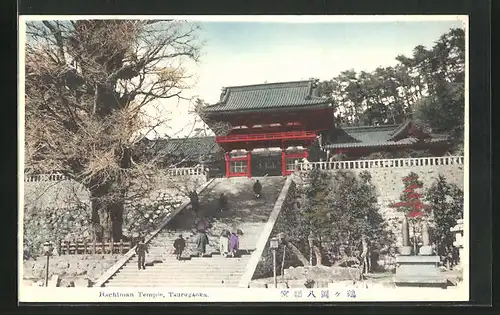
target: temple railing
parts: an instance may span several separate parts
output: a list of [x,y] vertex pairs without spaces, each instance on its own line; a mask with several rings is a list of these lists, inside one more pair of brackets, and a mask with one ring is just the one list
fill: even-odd
[[415,167],[430,166],[453,165],[464,165],[464,156],[444,156],[442,157],[407,158],[364,160],[339,161],[329,162],[312,162],[296,163],[295,169],[299,171],[304,171],[317,169],[322,170],[360,169],[387,168],[394,168]]
[[172,176],[176,176],[197,175],[204,175],[206,174],[206,170],[204,166],[200,164],[197,165],[193,167],[188,167],[170,168],[166,170],[168,175]]

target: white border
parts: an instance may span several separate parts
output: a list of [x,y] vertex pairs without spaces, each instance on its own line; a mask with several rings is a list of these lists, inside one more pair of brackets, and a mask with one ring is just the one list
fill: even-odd
[[[165,302],[172,301],[179,302],[268,301],[298,302],[361,301],[467,301],[469,297],[469,246],[470,242],[469,225],[469,120],[469,33],[468,16],[450,15],[428,15],[424,16],[384,15],[360,16],[309,16],[305,15],[287,16],[169,16],[95,15],[79,16],[35,15],[33,16],[19,16],[18,27],[19,32],[18,45],[19,66],[18,71],[18,95],[19,99],[18,114],[18,137],[19,141],[18,152],[18,198],[19,202],[18,221],[18,261],[23,262],[23,221],[24,195],[24,121],[25,83],[23,79],[25,75],[24,61],[25,53],[24,47],[25,43],[25,22],[31,20],[108,19],[174,19],[194,21],[233,22],[252,22],[329,23],[403,22],[448,21],[461,21],[464,25],[466,37],[465,90],[464,196],[464,253],[467,258],[464,264],[463,282],[461,286],[446,290],[438,289],[410,289],[406,288],[388,289],[380,289],[369,291],[361,289],[356,289],[358,297],[354,300],[345,296],[346,288],[337,289],[330,287],[330,299],[323,298],[309,299],[305,298],[299,299],[291,297],[283,298],[280,290],[266,289],[223,289],[213,290],[205,289],[189,290],[161,288],[146,288],[142,290],[138,288],[126,288],[118,290],[111,288],[90,288],[86,289],[72,288],[48,288],[22,287],[22,276],[23,268],[22,263],[18,265],[18,296],[20,302]],[[135,292],[136,298],[107,298],[99,297],[100,292]],[[154,293],[162,293],[164,297],[148,298],[140,298],[136,296],[138,291]],[[189,297],[189,293],[194,292],[206,293],[210,298],[193,296]],[[170,297],[168,292],[186,293],[185,297]],[[336,297],[331,294],[337,290],[341,290],[342,294]],[[321,289],[314,289],[320,294]],[[308,289],[303,289],[307,295]]]

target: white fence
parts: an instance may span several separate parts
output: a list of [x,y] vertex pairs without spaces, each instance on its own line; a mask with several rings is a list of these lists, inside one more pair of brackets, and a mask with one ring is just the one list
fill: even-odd
[[[198,175],[206,175],[206,169],[201,165],[196,165],[198,166],[190,167],[170,168],[166,170],[167,174],[170,176],[175,176]],[[27,182],[48,182],[65,180],[69,180],[69,177],[61,173],[54,173],[50,174],[44,174],[25,176],[24,181]]]
[[173,176],[197,175],[205,175],[206,173],[206,169],[202,166],[204,165],[198,165],[194,167],[191,167],[170,168],[167,170],[168,175]]
[[37,182],[54,181],[58,181],[65,180],[69,179],[69,177],[61,173],[53,173],[51,174],[43,174],[35,175],[25,176],[24,181],[27,182]]
[[408,158],[396,159],[359,160],[347,161],[321,162],[314,162],[296,163],[296,170],[301,171],[314,170],[312,169],[327,170],[354,169],[390,168],[396,168],[430,166],[453,165],[464,165],[464,156],[445,156],[443,157]]

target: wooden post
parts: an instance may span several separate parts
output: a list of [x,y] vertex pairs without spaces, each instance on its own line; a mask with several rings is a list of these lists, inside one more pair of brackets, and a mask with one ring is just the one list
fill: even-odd
[[94,236],[93,243],[92,254],[95,255],[96,253],[96,239]]
[[250,178],[252,177],[251,168],[251,151],[247,151],[247,177]]
[[87,240],[85,239],[83,244],[84,248],[84,255],[88,254],[87,253]]
[[225,153],[226,169],[226,178],[229,178],[230,176],[230,156],[228,152]]
[[70,241],[66,241],[67,254],[69,255],[70,253]]
[[114,252],[114,240],[112,237],[110,240],[110,253],[113,254]]
[[286,253],[286,246],[283,246],[283,254],[281,268],[281,277],[283,281],[284,279],[284,268]]
[[123,254],[123,239],[120,239],[120,254]]
[[274,249],[272,250],[273,254],[273,275],[274,283],[274,287],[277,288],[277,284],[276,267],[276,249]]
[[102,250],[102,254],[105,254],[106,252],[106,241],[103,239],[101,243]]
[[282,176],[285,176],[286,174],[286,149],[283,148],[281,154],[282,171]]

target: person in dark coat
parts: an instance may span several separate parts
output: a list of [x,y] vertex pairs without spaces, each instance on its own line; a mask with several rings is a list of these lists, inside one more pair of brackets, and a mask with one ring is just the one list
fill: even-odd
[[201,256],[205,254],[206,252],[206,247],[209,243],[209,240],[207,235],[203,232],[199,232],[196,240],[197,248],[199,256]]
[[259,198],[261,194],[262,188],[262,186],[260,182],[258,181],[260,180],[256,180],[256,181],[253,186],[253,190],[256,197]]
[[197,213],[199,209],[199,199],[198,195],[196,191],[192,191],[189,193],[190,201],[191,205],[194,212]]
[[149,253],[147,243],[146,245],[144,237],[141,237],[139,243],[136,245],[135,252],[137,254],[138,258],[138,269],[146,269],[145,266],[145,259],[146,253]]
[[176,257],[177,260],[181,260],[182,252],[184,251],[185,247],[185,240],[181,234],[174,242],[173,247],[174,245]]
[[219,204],[220,210],[221,212],[225,210],[227,210],[227,198],[225,194],[223,193],[221,193],[219,197]]

